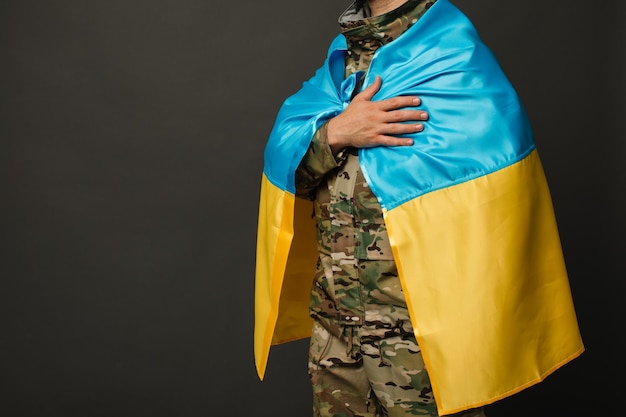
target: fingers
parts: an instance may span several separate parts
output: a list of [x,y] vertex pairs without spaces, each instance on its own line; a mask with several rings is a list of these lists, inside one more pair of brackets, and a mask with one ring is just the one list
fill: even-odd
[[420,132],[424,130],[424,125],[421,123],[394,123],[392,124],[386,124],[384,130],[384,134],[393,135],[411,134],[412,133]]
[[393,143],[387,146],[409,146],[413,145],[414,141],[413,139],[407,138],[393,138]]
[[379,145],[391,147],[402,146],[409,146],[413,145],[413,139],[409,138],[400,138],[388,136],[383,136],[379,139],[378,143]]
[[421,105],[421,100],[419,97],[411,96],[399,96],[379,101],[378,104],[383,111],[388,111],[402,108],[411,107],[415,107]]
[[373,82],[367,87],[360,92],[360,93],[356,95],[353,101],[358,100],[363,100],[370,101],[373,97],[379,90],[382,84],[382,80],[380,76],[376,76]]
[[427,120],[429,115],[425,112],[417,111],[400,110],[385,113],[390,118],[380,126],[379,135],[376,140],[379,144],[389,146],[403,146],[412,145],[413,141],[409,138],[401,137],[403,135],[418,133],[424,131],[424,124],[419,121],[423,120]]
[[396,110],[392,111],[388,111],[384,113],[385,117],[385,122],[389,123],[393,123],[415,121],[426,121],[429,117],[427,112],[418,110]]

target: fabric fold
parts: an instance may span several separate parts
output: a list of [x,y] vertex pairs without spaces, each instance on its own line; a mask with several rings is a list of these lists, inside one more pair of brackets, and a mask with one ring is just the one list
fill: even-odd
[[[448,414],[494,402],[536,383],[584,351],[578,327],[549,190],[527,116],[513,87],[467,17],[447,0],[438,0],[407,32],[375,53],[364,82],[365,87],[380,75],[383,84],[374,101],[401,95],[418,95],[430,117],[423,132],[414,135],[414,146],[360,148],[359,160],[366,179],[383,208],[389,236],[414,327],[429,372],[440,414]],[[257,371],[263,379],[271,345],[309,336],[311,322],[307,312],[308,296],[317,256],[310,202],[295,198],[295,171],[317,129],[349,104],[353,80],[343,78],[345,40],[341,34],[332,42],[325,62],[297,93],[288,98],[280,109],[265,150],[257,242],[255,349]]]

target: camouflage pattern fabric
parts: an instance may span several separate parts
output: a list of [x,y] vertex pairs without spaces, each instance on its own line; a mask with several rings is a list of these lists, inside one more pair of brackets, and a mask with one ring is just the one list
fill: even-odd
[[[315,321],[309,353],[309,369],[314,395],[314,416],[356,416],[373,417],[414,415],[437,416],[436,406],[420,350],[414,335],[378,200],[371,191],[360,169],[357,149],[347,148],[334,157],[329,147],[326,132],[327,125],[322,125],[315,135],[296,173],[296,196],[314,201],[314,215],[316,219],[319,259],[310,297],[310,312]],[[366,70],[376,49],[396,38],[412,25],[435,1],[409,0],[406,4],[386,15],[351,19],[359,10],[347,11],[340,22],[350,51],[346,57],[346,74]],[[458,417],[483,417],[481,409],[459,414]]]
[[[314,282],[311,300],[311,310],[315,318],[310,344],[308,366],[314,394],[313,413],[315,417],[333,416],[338,417],[358,416],[369,417],[420,416],[438,416],[430,382],[412,327],[395,266],[393,261],[356,260],[349,262],[334,259],[328,255],[321,255]],[[475,409],[455,415],[459,417],[484,417],[483,409]]]
[[381,46],[390,42],[399,36],[410,27],[434,4],[436,0],[410,0],[391,12],[378,16],[366,17],[363,12],[355,12],[350,9],[338,20],[348,44],[348,54],[346,64],[346,74],[367,70],[374,52]]
[[397,410],[415,415],[436,416],[437,412],[428,376],[412,330],[408,313],[393,261],[385,261],[333,259],[331,255],[321,255],[314,282],[310,305],[311,311],[316,319],[310,343],[309,358],[309,369],[314,395],[314,416],[376,416],[397,415]]
[[[338,253],[351,252],[359,259],[393,259],[382,215],[382,210],[377,199],[370,190],[359,168],[357,150],[348,148],[335,157],[329,149],[326,134],[326,127],[325,123],[315,134],[310,146],[296,173],[296,195],[315,201],[321,250],[335,252],[330,246],[331,240],[339,240],[333,245]],[[429,0],[411,0],[394,10],[380,16],[352,19],[352,16],[362,16],[348,9],[339,21],[348,44],[348,53],[346,57],[346,76],[356,71],[366,71],[374,53],[378,48],[398,37],[420,18],[435,1]],[[354,248],[345,252],[341,246]]]

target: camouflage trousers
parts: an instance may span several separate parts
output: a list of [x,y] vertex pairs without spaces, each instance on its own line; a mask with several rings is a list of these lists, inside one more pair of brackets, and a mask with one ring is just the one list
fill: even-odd
[[[322,256],[314,282],[310,304],[310,309],[314,322],[310,343],[308,369],[313,391],[313,413],[315,417],[357,417],[438,416],[437,409],[430,382],[411,324],[401,287],[393,261],[380,261],[360,260],[352,262],[343,262],[340,268],[332,259]],[[481,408],[454,415],[458,417],[485,417]]]

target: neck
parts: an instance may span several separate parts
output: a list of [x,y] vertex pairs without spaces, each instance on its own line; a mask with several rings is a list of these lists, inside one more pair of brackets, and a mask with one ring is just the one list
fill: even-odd
[[393,10],[404,4],[408,0],[367,0],[372,16],[378,16]]

